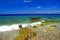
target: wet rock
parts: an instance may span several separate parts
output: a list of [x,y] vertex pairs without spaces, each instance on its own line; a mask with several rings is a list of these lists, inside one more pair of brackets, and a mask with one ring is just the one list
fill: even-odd
[[38,26],[33,26],[33,28],[36,28]]
[[22,25],[19,25],[19,28],[22,28]]
[[35,17],[37,18],[34,17],[31,17],[31,21],[38,21],[42,18],[39,17]]

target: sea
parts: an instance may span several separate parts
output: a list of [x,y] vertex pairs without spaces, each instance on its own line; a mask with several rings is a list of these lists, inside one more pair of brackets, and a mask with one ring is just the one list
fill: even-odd
[[31,18],[35,17],[39,17],[43,19],[51,19],[52,18],[57,21],[60,21],[60,14],[0,14],[0,25],[9,25],[21,23],[31,23],[31,22],[30,18],[33,17]]

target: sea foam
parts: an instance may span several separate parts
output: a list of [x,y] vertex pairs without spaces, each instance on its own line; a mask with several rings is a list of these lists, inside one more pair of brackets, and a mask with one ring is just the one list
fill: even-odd
[[[19,25],[21,24],[15,24],[8,26],[6,25],[0,26],[0,32],[2,32],[14,30],[19,29]],[[34,25],[41,24],[41,22],[33,22],[35,23],[26,24],[22,24],[21,23],[22,27],[27,27],[29,25],[33,26]]]

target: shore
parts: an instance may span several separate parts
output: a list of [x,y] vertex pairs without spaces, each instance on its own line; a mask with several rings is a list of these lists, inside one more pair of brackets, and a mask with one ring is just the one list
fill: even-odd
[[[28,39],[31,40],[60,40],[60,31],[54,31],[49,33],[45,32],[41,32],[39,28],[38,30],[33,28],[31,29],[33,30],[38,34],[34,37]],[[15,40],[17,33],[18,35],[18,30],[11,30],[13,31],[1,32],[0,33],[0,40]]]
[[[48,24],[48,25],[44,25],[45,26],[39,27],[39,28],[34,28],[29,26],[29,24],[28,27],[25,27],[34,30],[37,33],[37,36],[35,37],[30,38],[29,40],[60,40],[60,30],[59,30],[60,29],[60,23]],[[19,29],[18,29],[18,26],[15,25],[15,26],[12,27],[12,29],[14,29],[14,30],[4,31],[4,30],[3,31],[0,31],[0,40],[15,40],[16,36],[18,33]],[[48,29],[50,25],[56,25],[57,26],[52,32],[45,32],[43,30]],[[35,24],[36,25],[35,23],[32,23],[31,25]],[[41,24],[40,22],[37,22],[39,24],[39,23]],[[27,25],[26,25],[27,26]],[[15,26],[16,26],[16,27]],[[15,28],[14,28],[15,27]],[[17,27],[17,28],[16,28]]]

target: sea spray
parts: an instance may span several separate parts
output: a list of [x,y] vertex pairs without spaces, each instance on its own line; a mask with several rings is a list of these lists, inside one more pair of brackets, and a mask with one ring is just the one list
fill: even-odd
[[0,26],[0,32],[9,31],[19,29],[19,25],[22,25],[22,27],[28,27],[28,25],[34,26],[33,25],[41,24],[41,22],[34,22],[34,23],[22,24],[15,24],[11,25],[7,26],[9,25],[4,25]]

